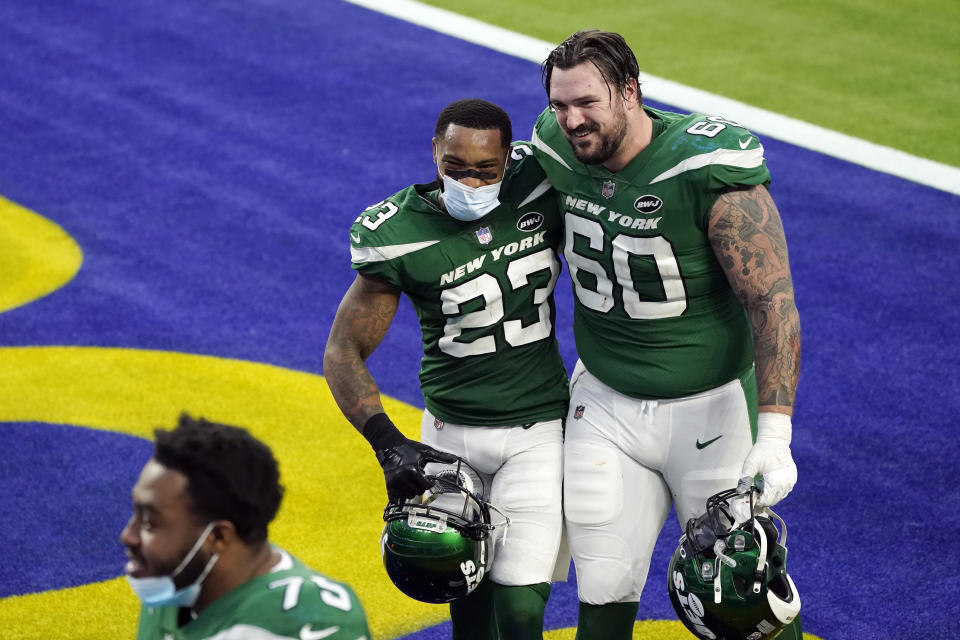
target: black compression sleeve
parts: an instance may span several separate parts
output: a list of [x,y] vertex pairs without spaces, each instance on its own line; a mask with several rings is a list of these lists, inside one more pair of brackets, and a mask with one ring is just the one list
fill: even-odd
[[406,441],[406,437],[400,432],[385,413],[378,413],[367,420],[362,430],[362,434],[376,452],[399,444]]

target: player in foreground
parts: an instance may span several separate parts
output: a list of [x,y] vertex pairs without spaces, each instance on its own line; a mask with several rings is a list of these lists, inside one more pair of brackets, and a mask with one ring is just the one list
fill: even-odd
[[[511,145],[512,131],[509,117],[501,108],[481,99],[452,102],[438,115],[433,142],[436,181],[410,186],[363,211],[350,230],[352,267],[359,273],[340,304],[324,353],[324,372],[334,397],[347,419],[368,440],[383,468],[390,501],[414,497],[432,486],[422,475],[426,462],[454,462],[458,455],[480,474],[490,493],[482,498],[496,505],[511,521],[508,535],[497,542],[492,572],[470,596],[450,603],[454,639],[495,637],[494,622],[501,638],[542,638],[543,615],[561,536],[562,421],[568,400],[567,376],[555,340],[553,289],[561,267],[556,251],[562,236],[553,193],[527,145]],[[419,378],[425,404],[421,427],[421,443],[405,438],[384,412],[377,386],[365,363],[384,337],[394,317],[401,293],[406,293],[420,319],[424,351]]]
[[[782,223],[767,187],[770,178],[759,139],[737,123],[718,117],[662,111],[643,106],[636,57],[618,33],[578,31],[551,52],[542,69],[549,105],[535,124],[534,151],[564,205],[565,253],[575,291],[574,331],[580,360],[573,374],[564,453],[564,506],[570,545],[576,567],[580,602],[578,639],[630,639],[655,542],[673,503],[682,524],[699,513],[710,495],[761,475],[765,484],[757,506],[773,506],[791,490],[798,474],[790,452],[792,413],[801,355],[800,329]],[[781,637],[800,638],[799,618]]]
[[175,430],[156,430],[155,450],[132,490],[133,514],[120,535],[129,559],[124,570],[142,605],[137,636],[140,640],[264,640],[291,639],[367,640],[370,636],[363,609],[350,587],[313,571],[267,540],[268,527],[279,507],[282,495],[277,464],[270,449],[243,429],[182,415]]

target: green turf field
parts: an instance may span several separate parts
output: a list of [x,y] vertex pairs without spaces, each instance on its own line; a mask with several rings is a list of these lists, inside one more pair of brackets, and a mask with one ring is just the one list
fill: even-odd
[[425,2],[551,42],[558,42],[577,29],[594,27],[622,32],[636,52],[642,71],[954,166],[960,166],[960,27],[960,0],[889,0],[811,0],[804,2],[731,1],[710,3],[687,0],[625,2],[560,0],[487,0],[481,4],[456,0],[430,0]]

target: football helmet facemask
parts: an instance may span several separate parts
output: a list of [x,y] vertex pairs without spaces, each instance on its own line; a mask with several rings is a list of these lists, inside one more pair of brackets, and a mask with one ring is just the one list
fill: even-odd
[[[786,526],[781,518],[768,509],[758,511],[755,505],[756,487],[743,492],[733,489],[716,494],[707,500],[705,514],[689,520],[668,567],[668,591],[671,602],[680,620],[697,637],[703,640],[768,640],[777,636],[798,614],[801,604],[796,588],[786,569]],[[780,531],[774,523],[774,518],[780,522]]]
[[389,503],[384,512],[385,525],[381,539],[382,558],[387,574],[398,589],[410,597],[426,603],[446,603],[469,595],[482,581],[493,561],[495,534],[498,527],[509,523],[505,520],[495,525],[491,522],[491,510],[499,511],[484,500],[485,490],[482,480],[475,470],[462,460],[453,463],[429,463],[423,472],[433,485],[420,496]]

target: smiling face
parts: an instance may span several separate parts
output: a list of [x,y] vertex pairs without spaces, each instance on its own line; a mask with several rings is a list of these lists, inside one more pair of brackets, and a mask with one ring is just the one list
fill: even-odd
[[510,146],[504,146],[499,129],[475,129],[453,124],[449,124],[443,134],[433,139],[433,151],[439,175],[446,175],[469,187],[476,188],[496,183],[502,180]]
[[[125,548],[128,559],[124,572],[135,578],[171,575],[203,532],[205,524],[198,521],[189,508],[190,502],[187,492],[187,478],[184,474],[167,468],[151,459],[144,467],[132,491],[133,513],[123,530],[119,539]],[[201,550],[190,564],[205,564],[209,555]],[[192,571],[184,570],[176,580],[177,584],[195,577],[189,575]]]
[[614,87],[609,86],[597,67],[591,62],[584,62],[568,69],[555,68],[552,72],[549,97],[550,105],[565,136],[570,142],[577,159],[586,164],[604,164],[624,151],[625,141],[630,132],[629,113],[638,105],[635,82],[629,84],[622,94]]

